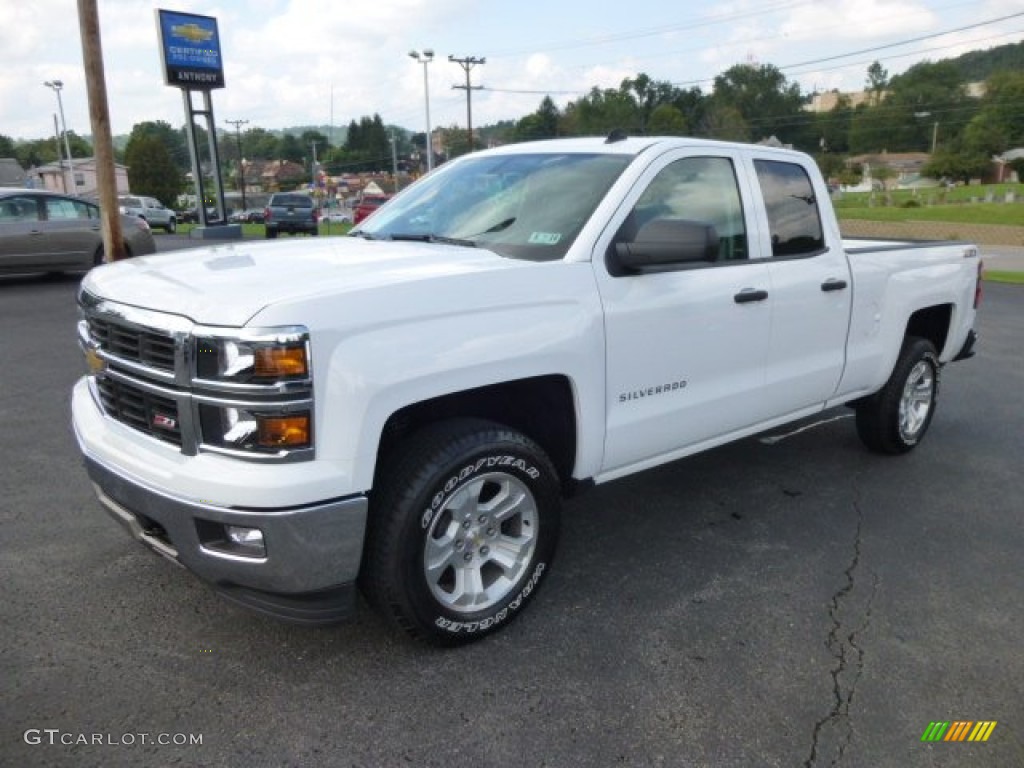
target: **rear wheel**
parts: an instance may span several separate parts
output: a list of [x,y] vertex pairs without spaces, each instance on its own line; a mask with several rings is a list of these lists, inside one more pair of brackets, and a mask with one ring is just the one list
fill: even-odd
[[882,390],[859,403],[856,408],[856,421],[858,434],[863,443],[872,451],[889,454],[901,454],[912,450],[923,438],[933,417],[938,393],[939,367],[937,353],[931,341],[917,337],[908,337],[904,342],[892,374]]
[[560,529],[560,489],[556,471],[542,450],[525,435],[490,422],[465,419],[430,426],[408,441],[397,457],[382,468],[379,493],[373,493],[361,584],[364,592],[377,609],[412,636],[440,646],[472,642],[500,628],[517,615],[533,595],[552,561]]
[[268,227],[265,233],[265,237],[268,239],[273,239],[277,237],[277,231]]

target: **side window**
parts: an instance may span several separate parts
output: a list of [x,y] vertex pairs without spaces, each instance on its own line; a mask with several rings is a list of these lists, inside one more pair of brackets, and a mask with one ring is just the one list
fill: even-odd
[[55,198],[47,198],[45,202],[48,221],[58,220],[75,219],[79,217],[74,202],[70,200]]
[[820,215],[813,187],[805,170],[798,164],[777,161],[755,160],[754,164],[767,211],[773,257],[780,257],[813,255],[824,250],[825,246]]
[[0,221],[13,222],[34,222],[40,219],[36,198],[31,196],[14,196],[0,202]]
[[696,222],[713,226],[719,245],[717,261],[734,261],[748,258],[747,235],[740,195],[732,160],[720,157],[690,157],[674,161],[659,172],[638,200],[616,237],[616,242],[631,242],[643,227],[656,220],[678,220]]

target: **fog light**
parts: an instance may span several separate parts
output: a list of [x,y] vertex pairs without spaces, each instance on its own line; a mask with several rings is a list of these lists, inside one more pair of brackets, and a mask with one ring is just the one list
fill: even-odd
[[248,554],[261,557],[265,557],[266,552],[263,535],[260,529],[240,526],[226,525],[225,530],[228,539],[234,546]]
[[258,414],[258,446],[266,448],[292,448],[307,447],[310,443],[310,420],[308,414],[285,416],[265,416]]

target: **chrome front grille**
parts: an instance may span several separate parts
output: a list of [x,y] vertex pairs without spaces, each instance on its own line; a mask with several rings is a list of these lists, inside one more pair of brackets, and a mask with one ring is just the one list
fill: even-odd
[[175,371],[175,342],[173,336],[154,331],[118,323],[99,317],[89,317],[87,321],[89,334],[95,342],[113,356],[171,373]]
[[149,392],[129,382],[115,379],[109,376],[97,377],[96,388],[101,406],[108,416],[146,434],[179,447],[182,445],[181,422],[178,405],[175,399]]

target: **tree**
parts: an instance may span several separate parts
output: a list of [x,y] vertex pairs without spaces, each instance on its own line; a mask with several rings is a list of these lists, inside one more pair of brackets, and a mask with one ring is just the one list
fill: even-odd
[[11,158],[15,156],[15,145],[13,139],[0,133],[0,157],[7,158]]
[[651,112],[647,127],[650,135],[680,136],[687,135],[690,131],[685,116],[678,108],[670,104],[661,104]]
[[145,121],[134,125],[129,136],[129,141],[145,137],[161,141],[177,168],[182,171],[190,170],[190,156],[183,131],[174,129],[171,125],[164,121]]
[[524,141],[553,138],[559,135],[559,123],[561,115],[557,107],[549,96],[545,96],[537,110],[518,121],[513,130],[513,141]]
[[922,172],[927,176],[934,178],[945,178],[969,183],[971,179],[979,177],[992,166],[988,156],[949,149],[941,149],[935,153],[929,162],[923,167]]
[[712,99],[716,104],[731,107],[736,110],[749,127],[752,140],[759,140],[775,135],[781,142],[807,147],[816,143],[814,139],[807,137],[807,130],[812,124],[811,118],[801,116],[804,99],[797,83],[790,84],[778,68],[770,64],[758,65],[743,64],[734,66],[715,78]]
[[884,97],[884,93],[889,83],[888,71],[876,60],[868,67],[867,74],[866,87],[869,94],[869,102],[873,105],[879,105]]
[[171,207],[184,186],[184,178],[165,145],[160,139],[144,134],[130,139],[125,152],[130,187],[134,193],[147,195],[157,198],[165,205]]

